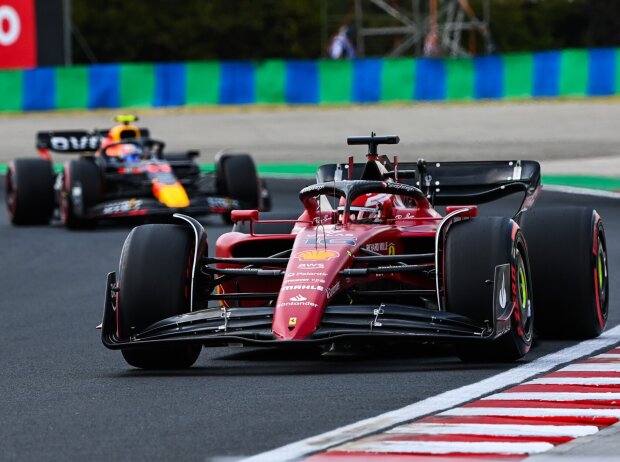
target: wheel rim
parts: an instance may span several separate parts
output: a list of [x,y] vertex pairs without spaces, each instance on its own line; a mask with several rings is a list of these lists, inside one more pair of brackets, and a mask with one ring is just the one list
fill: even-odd
[[532,302],[530,286],[530,277],[529,272],[522,254],[521,249],[517,248],[515,261],[516,277],[515,310],[515,314],[514,318],[517,323],[517,330],[519,334],[525,341],[529,343],[532,337],[533,326],[532,319]]

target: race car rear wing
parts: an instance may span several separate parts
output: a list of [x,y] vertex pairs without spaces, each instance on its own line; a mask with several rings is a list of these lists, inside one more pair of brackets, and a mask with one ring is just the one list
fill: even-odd
[[[395,167],[386,156],[380,156],[377,161],[370,161],[366,163],[354,163],[351,176],[348,164],[327,164],[319,167],[317,173],[317,182],[329,182],[340,179],[359,179],[384,180],[390,178],[396,181],[418,187],[429,199],[433,205],[476,205],[492,201],[516,192],[524,192],[526,197],[535,193],[540,185],[541,175],[539,162],[526,160],[496,161],[427,162],[422,160],[415,162],[399,162]],[[382,167],[375,166],[378,162]]]
[[[83,153],[94,152],[99,148],[101,141],[108,133],[109,129],[103,129],[91,131],[78,130],[64,131],[52,131],[38,132],[36,136],[36,148],[40,150],[50,151],[58,153]],[[149,138],[150,134],[148,128],[140,128],[142,138]]]

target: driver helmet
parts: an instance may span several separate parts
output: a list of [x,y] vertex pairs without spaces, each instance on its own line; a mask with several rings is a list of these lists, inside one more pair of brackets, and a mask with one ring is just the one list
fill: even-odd
[[140,129],[136,126],[127,124],[122,124],[113,127],[109,129],[108,134],[108,142],[113,143],[120,142],[127,139],[140,139],[141,137]]
[[143,156],[143,152],[141,148],[137,145],[127,143],[129,144],[121,144],[109,147],[106,151],[106,155],[110,157],[116,158],[125,162],[137,162],[141,160]]
[[[352,201],[350,211],[352,220],[361,223],[384,223],[393,216],[393,202],[394,198],[392,194],[378,193],[367,193],[359,196]],[[338,209],[340,212],[344,212],[345,198],[342,197]]]

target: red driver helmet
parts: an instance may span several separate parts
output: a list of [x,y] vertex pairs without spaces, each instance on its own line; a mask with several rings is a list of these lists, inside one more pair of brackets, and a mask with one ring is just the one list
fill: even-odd
[[[350,210],[352,221],[359,223],[386,223],[388,219],[393,218],[393,206],[394,196],[390,194],[378,193],[363,194],[354,199],[351,204]],[[342,197],[338,209],[340,212],[344,211],[345,198]]]

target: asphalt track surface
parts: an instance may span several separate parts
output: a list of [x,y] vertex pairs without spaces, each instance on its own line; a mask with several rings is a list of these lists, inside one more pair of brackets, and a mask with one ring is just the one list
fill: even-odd
[[[616,99],[590,99],[558,101],[491,102],[476,104],[417,104],[387,105],[268,107],[193,108],[154,110],[129,109],[142,117],[138,125],[149,127],[152,137],[166,141],[168,150],[200,149],[200,162],[211,162],[215,153],[222,149],[251,153],[259,163],[286,162],[314,163],[331,162],[351,154],[360,155],[364,150],[346,148],[347,135],[392,134],[401,136],[401,144],[382,148],[383,153],[401,156],[401,160],[422,158],[435,161],[459,160],[536,159],[542,161],[543,174],[584,174],[620,177],[620,101]],[[6,115],[0,115],[0,165],[16,157],[34,156],[35,131],[105,128],[112,125],[112,118],[119,111],[99,110],[87,112],[47,112]],[[57,156],[55,161],[62,162],[62,156]]]
[[[3,206],[0,210],[0,324],[2,331],[0,362],[0,460],[102,460],[162,460],[199,461],[252,455],[401,407],[454,388],[469,384],[511,368],[511,364],[463,364],[445,347],[412,347],[407,350],[384,348],[367,355],[350,358],[328,359],[311,352],[229,347],[204,349],[195,367],[187,371],[145,372],[127,366],[119,353],[103,348],[96,326],[101,320],[105,274],[117,268],[121,247],[130,227],[108,227],[74,233],[59,226],[18,228],[10,225]],[[538,206],[593,205],[605,219],[611,278],[610,327],[620,324],[620,300],[615,289],[619,283],[620,241],[620,204],[618,200],[544,192]],[[299,210],[295,192],[308,181],[270,180],[276,210],[294,212]],[[527,362],[576,342],[540,340],[527,357]],[[205,220],[211,242],[228,229],[217,216]],[[485,208],[485,213],[511,213],[506,202]]]

